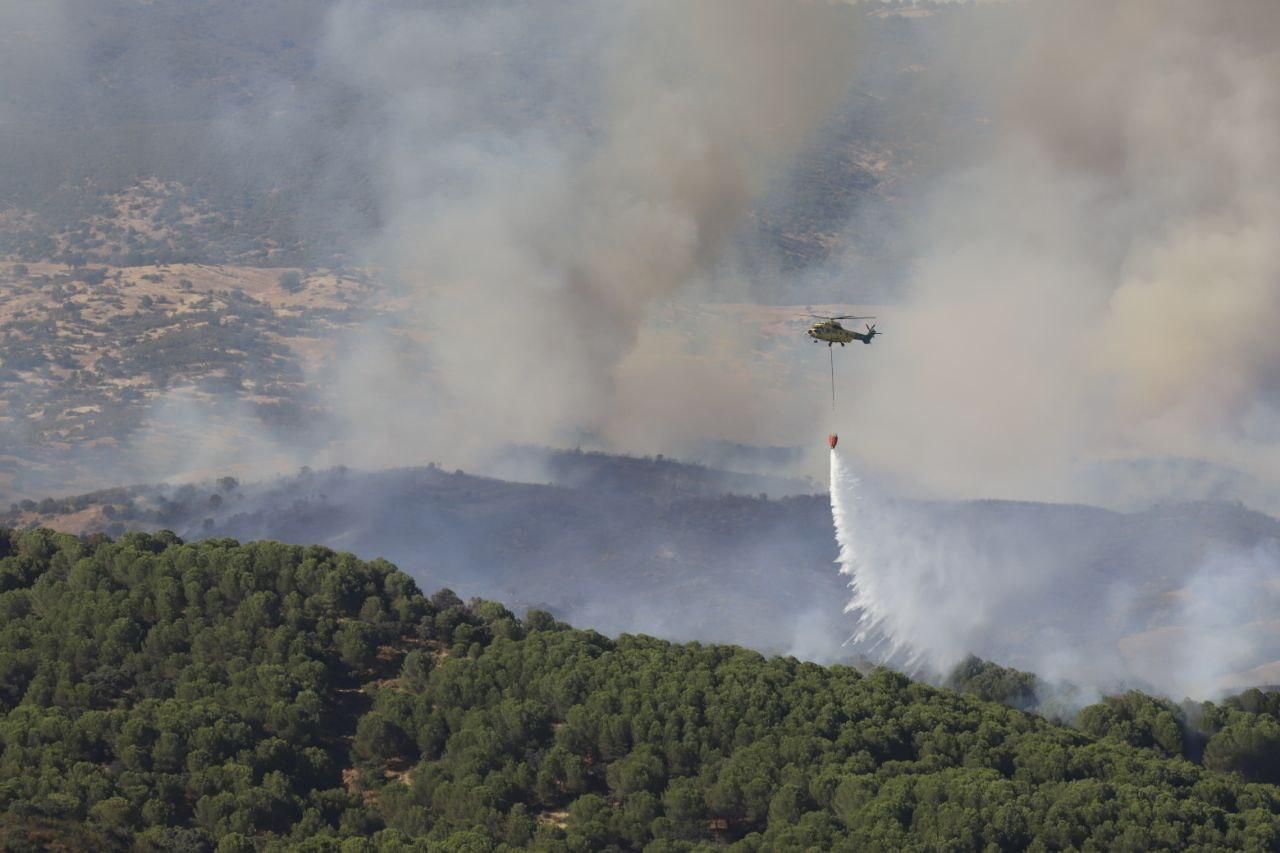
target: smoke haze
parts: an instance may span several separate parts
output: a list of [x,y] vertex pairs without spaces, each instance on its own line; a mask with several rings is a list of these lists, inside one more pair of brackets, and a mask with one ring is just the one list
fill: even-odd
[[852,591],[846,610],[853,618],[849,648],[912,671],[943,675],[971,654],[1036,673],[1052,689],[1071,687],[1061,701],[1071,707],[1134,687],[1175,697],[1211,697],[1231,689],[1274,683],[1280,672],[1280,623],[1273,618],[1280,601],[1280,565],[1274,521],[1216,504],[1190,505],[1128,517],[1089,507],[1022,504],[925,505],[899,502],[860,481],[842,453],[831,453],[831,508],[839,550],[838,564]]
[[[545,47],[569,82],[559,89],[570,117],[587,113],[583,126],[566,125],[554,102],[545,116],[522,66],[505,60],[531,32],[539,43],[547,25],[543,9],[487,4],[400,16],[392,39],[371,28],[365,4],[340,4],[334,14],[328,53],[386,105],[382,158],[391,199],[378,254],[393,263],[403,283],[405,313],[427,338],[422,356],[381,373],[375,399],[432,400],[416,434],[456,460],[508,441],[564,445],[586,441],[644,451],[686,447],[707,436],[708,411],[728,423],[759,423],[756,389],[733,363],[751,357],[742,332],[688,352],[684,342],[649,324],[661,302],[696,292],[726,295],[743,291],[724,255],[749,211],[847,90],[857,54],[852,17],[818,3],[708,0],[699,3],[633,2],[602,9],[589,4],[561,5],[555,18],[592,46],[586,55],[557,56],[563,35]],[[368,412],[364,364],[341,385],[340,404]],[[494,126],[494,115],[508,115],[499,97],[536,102],[514,127]],[[385,446],[386,462],[404,461],[404,446],[399,441]],[[462,93],[447,84],[456,68],[469,69]],[[749,426],[718,437],[740,440],[759,438]]]
[[[1280,319],[1280,171],[1280,55],[1275,50],[1280,11],[1273,3],[1045,4],[1031,20],[1020,62],[1007,73],[989,152],[949,176],[924,204],[908,287],[892,313],[892,353],[858,374],[861,405],[853,415],[858,463],[897,488],[944,496],[1077,500],[1125,508],[1208,496],[1240,498],[1276,511],[1277,323]],[[908,661],[944,671],[972,651],[1095,691],[1137,684],[1177,697],[1275,681],[1276,623],[1271,619],[1280,569],[1274,548],[1212,548],[1189,555],[1161,554],[1155,543],[1140,557],[1079,549],[1104,521],[1083,516],[1058,534],[1027,541],[976,528],[925,522],[880,497],[859,503],[852,605],[862,630]]]
[[[0,4],[5,40],[0,126],[102,124],[104,132],[83,152],[40,149],[13,137],[25,167],[3,170],[0,197],[19,197],[37,176],[72,183],[114,167],[126,149],[162,179],[177,167],[212,178],[228,197],[263,186],[288,188],[296,225],[349,259],[372,262],[397,289],[389,316],[368,320],[307,377],[328,415],[284,436],[262,429],[264,456],[283,441],[315,464],[389,465],[440,459],[471,464],[504,443],[584,444],[643,452],[688,453],[708,440],[809,447],[821,409],[821,366],[810,348],[762,341],[752,322],[710,324],[702,317],[671,320],[670,305],[756,300],[800,302],[817,295],[883,303],[884,346],[842,354],[840,393],[864,474],[921,496],[1075,500],[1136,507],[1157,498],[1238,497],[1275,510],[1278,275],[1276,8],[1264,1],[984,5],[911,19],[804,0],[613,4],[558,0],[533,10],[518,3],[302,2],[283,0],[197,16],[166,4]],[[833,157],[822,141],[851,126],[874,146],[835,152],[879,175],[897,161],[912,167],[891,182],[889,206],[831,199],[809,228],[852,235],[823,265],[787,272],[758,229],[759,219],[799,191],[804,167]],[[204,72],[239,42],[275,59],[267,68],[249,50],[228,65],[231,84],[209,97]],[[826,465],[815,447],[802,472],[821,478]],[[160,119],[209,122],[203,135]],[[110,122],[143,120],[123,135]],[[158,429],[172,406],[151,412]]]
[[[975,164],[950,176],[927,202],[921,226],[912,233],[917,256],[903,302],[892,311],[893,355],[858,376],[863,404],[856,419],[863,458],[932,494],[1113,501],[1126,476],[1103,476],[1095,466],[1123,459],[1209,460],[1221,467],[1275,475],[1277,328],[1280,315],[1279,223],[1280,91],[1277,87],[1279,8],[1265,2],[1148,4],[1135,2],[1040,5],[1026,33],[1019,63],[1008,69],[990,150]],[[1145,498],[1187,497],[1153,481]]]
[[[388,309],[333,334],[331,354],[307,366],[308,418],[269,428],[250,408],[195,401],[178,388],[159,395],[131,440],[86,451],[76,473],[49,472],[45,482],[114,482],[326,466],[482,465],[510,443],[691,454],[709,442],[806,448],[790,473],[824,475],[828,356],[803,338],[801,324],[764,334],[765,321],[729,311],[730,303],[876,302],[883,341],[835,351],[845,470],[832,469],[832,488],[855,469],[864,490],[839,546],[882,574],[853,576],[865,643],[941,669],[971,651],[1098,687],[1144,678],[1169,692],[1203,690],[1217,678],[1278,660],[1267,621],[1250,609],[1277,576],[1275,552],[1264,546],[1193,553],[1167,578],[1144,578],[1173,559],[1153,541],[1120,559],[1086,534],[1112,516],[1068,506],[1058,527],[1026,519],[1027,508],[999,507],[1005,518],[915,511],[893,498],[1076,501],[1118,509],[1213,496],[1280,511],[1280,336],[1280,7],[1265,0],[984,4],[907,20],[891,9],[801,0],[418,2],[399,0],[209,4],[179,42],[156,35],[191,10],[161,3],[105,3],[0,1],[0,127],[95,127],[83,156],[6,135],[22,166],[0,168],[0,202],[22,197],[38,179],[67,187],[119,166],[120,152],[144,152],[148,176],[202,175],[228,198],[270,186],[290,212],[252,263],[303,265],[301,231],[328,250],[324,263],[366,265],[389,287]],[[578,611],[600,625],[678,630],[654,611],[619,622],[604,591]],[[835,619],[819,611],[787,628],[805,654],[824,656]],[[803,237],[838,247],[817,264],[789,266],[784,249]],[[886,185],[878,199],[829,177],[851,161]],[[769,217],[806,194],[819,200],[802,228]],[[233,83],[217,89],[184,62],[205,55]],[[35,447],[18,426],[0,423],[4,451]],[[264,67],[226,49],[247,43],[274,61]],[[1144,595],[1177,594],[1152,623]],[[1013,611],[1035,614],[1042,628],[1010,624]],[[1072,645],[1090,628],[1110,645]]]

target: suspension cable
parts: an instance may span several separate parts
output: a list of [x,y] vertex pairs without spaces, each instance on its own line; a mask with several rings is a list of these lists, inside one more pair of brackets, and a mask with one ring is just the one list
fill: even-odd
[[836,415],[836,396],[834,378],[834,361],[833,348],[829,346],[829,351],[831,378],[831,386],[832,406],[833,422]]

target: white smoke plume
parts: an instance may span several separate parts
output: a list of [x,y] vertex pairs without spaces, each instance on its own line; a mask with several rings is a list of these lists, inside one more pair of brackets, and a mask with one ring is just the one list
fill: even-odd
[[[645,0],[601,9],[591,4],[557,4],[553,18],[571,22],[589,48],[565,58],[569,105],[532,103],[531,115],[514,115],[505,100],[545,96],[522,81],[523,66],[503,61],[545,30],[543,10],[508,4],[481,4],[370,17],[363,3],[343,3],[334,14],[330,53],[368,93],[387,103],[382,145],[388,185],[388,221],[376,249],[403,281],[403,321],[423,342],[423,358],[378,377],[376,397],[396,399],[420,416],[415,452],[432,445],[458,459],[508,441],[571,444],[587,441],[650,452],[706,438],[703,410],[740,427],[721,438],[756,439],[758,385],[738,378],[752,329],[701,347],[648,326],[661,301],[696,292],[739,290],[725,252],[750,210],[847,90],[856,56],[854,15],[808,0],[700,0],[694,3]],[[371,407],[364,370],[343,380],[335,401],[361,421]],[[406,448],[399,441],[382,449],[387,462],[403,462]],[[667,398],[696,405],[672,407]],[[495,111],[510,123],[495,126]]]
[[[990,144],[966,168],[955,168],[931,195],[910,241],[915,258],[903,300],[890,308],[883,354],[871,365],[855,364],[859,404],[848,417],[858,464],[871,480],[930,497],[1085,501],[1111,507],[1147,507],[1152,501],[1244,496],[1273,512],[1280,506],[1280,383],[1280,102],[1280,5],[1250,0],[1218,4],[1182,2],[1030,4],[1016,54],[992,103]],[[882,637],[889,651],[943,670],[970,652],[1099,690],[1137,683],[1174,695],[1208,695],[1229,684],[1268,683],[1275,676],[1275,625],[1256,605],[1274,603],[1280,565],[1271,553],[1186,555],[1188,575],[1161,563],[1157,548],[1136,559],[1075,549],[1108,519],[1085,513],[1069,528],[1032,542],[1013,532],[939,522],[874,499],[851,504],[851,479],[833,454],[832,500],[861,635]],[[970,70],[983,62],[971,55],[957,65]]]
[[1280,679],[1280,621],[1274,619],[1280,593],[1280,558],[1271,547],[1252,550],[1208,553],[1202,564],[1173,597],[1175,602],[1166,624],[1120,641],[1119,648],[1126,665],[1135,673],[1151,673],[1151,680],[1171,696],[1203,697],[1259,685],[1273,685]]
[[[1280,6],[1260,0],[1179,3],[1097,2],[1031,4],[1014,42],[993,53],[1009,63],[991,101],[989,142],[968,167],[958,167],[938,186],[910,240],[915,258],[904,300],[889,311],[892,353],[861,374],[856,428],[866,463],[929,495],[1099,501],[1112,506],[1121,491],[1135,500],[1189,496],[1169,491],[1174,481],[1150,482],[1141,496],[1117,460],[1201,460],[1275,481],[1280,472],[1280,336],[1280,90]],[[957,66],[971,70],[983,61],[970,55]],[[1280,506],[1273,486],[1270,507]]]

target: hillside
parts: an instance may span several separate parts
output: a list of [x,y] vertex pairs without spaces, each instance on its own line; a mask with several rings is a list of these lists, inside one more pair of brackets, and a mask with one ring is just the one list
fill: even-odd
[[118,449],[155,411],[162,400],[180,390],[192,403],[240,402],[269,429],[295,425],[317,402],[303,385],[304,375],[321,369],[334,337],[377,308],[374,287],[360,274],[199,265],[87,266],[35,263],[0,268],[0,433],[15,441],[0,455],[0,477],[5,467],[30,469],[31,486],[40,482],[39,466],[75,450]]
[[[496,602],[463,602],[447,590],[425,598],[409,578],[384,561],[367,563],[321,548],[212,540],[191,546],[170,535],[88,539],[37,531],[0,531],[0,840],[8,850],[32,844],[154,850],[339,850],[343,837],[371,838],[377,849],[410,849],[423,842],[457,850],[801,849],[1045,847],[1267,849],[1280,843],[1280,788],[1243,779],[1274,767],[1277,696],[1234,707],[1203,706],[1205,767],[1162,756],[1169,734],[1143,749],[1110,734],[1100,739],[997,704],[917,684],[883,669],[866,676],[727,646],[677,645],[642,636],[607,637],[570,628],[537,610],[518,618]],[[1123,722],[1100,705],[1094,729]],[[1140,740],[1142,715],[1130,713],[1129,740]]]
[[[884,650],[843,644],[853,629],[844,577],[837,573],[828,498],[818,493],[768,498],[806,485],[766,476],[735,474],[673,460],[523,449],[507,460],[510,470],[536,482],[512,482],[433,467],[370,472],[336,469],[246,483],[229,479],[178,486],[139,486],[16,504],[0,515],[0,526],[44,525],[79,534],[169,529],[186,538],[226,537],[312,543],[392,560],[424,585],[553,610],[562,619],[609,633],[642,632],[675,640],[725,642],[832,663]],[[899,502],[867,504],[877,558],[911,572],[918,549],[894,546],[896,531],[908,531],[907,543],[928,543],[931,565],[956,575],[956,592],[980,583],[994,602],[985,630],[967,635],[968,652],[1021,669],[1042,669],[1041,661],[1071,654],[1108,689],[1142,685],[1180,698],[1192,688],[1168,677],[1196,659],[1205,670],[1192,695],[1271,684],[1280,646],[1274,612],[1280,600],[1271,565],[1280,548],[1280,521],[1235,503],[1187,503],[1124,514],[1086,506],[991,501]],[[934,619],[957,610],[947,602],[937,602]]]
[[[1280,181],[1280,4],[910,0],[43,0],[0,0],[0,849],[153,852],[588,851],[1280,850],[1280,386]],[[877,337],[824,347],[816,317]]]
[[[76,533],[171,529],[186,537],[270,538],[295,543],[320,542],[359,554],[396,560],[423,583],[522,604],[549,607],[559,615],[605,631],[639,630],[686,639],[732,641],[785,652],[811,633],[837,645],[841,583],[830,565],[834,555],[823,497],[803,496],[770,501],[756,493],[781,482],[762,477],[738,476],[664,460],[563,453],[536,467],[552,483],[516,483],[431,467],[377,472],[323,470],[253,484],[227,479],[197,486],[116,488],[69,499],[25,502],[0,518],[0,524],[19,526],[41,523]],[[732,484],[750,486],[749,494],[725,495]]]

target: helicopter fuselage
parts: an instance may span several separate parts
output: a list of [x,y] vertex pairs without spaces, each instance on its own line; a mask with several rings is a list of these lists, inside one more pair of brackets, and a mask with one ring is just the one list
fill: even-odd
[[830,346],[837,343],[843,346],[858,340],[869,345],[875,333],[861,333],[846,329],[837,321],[828,321],[812,325],[806,332],[815,342],[826,342]]

